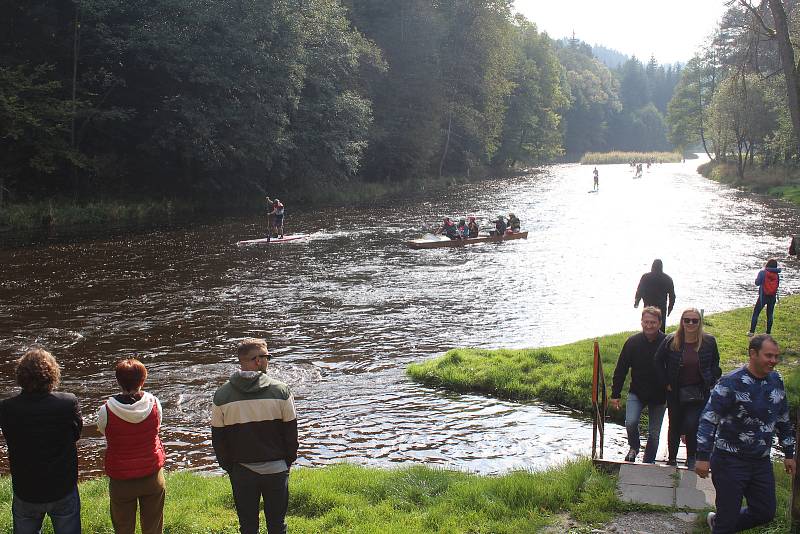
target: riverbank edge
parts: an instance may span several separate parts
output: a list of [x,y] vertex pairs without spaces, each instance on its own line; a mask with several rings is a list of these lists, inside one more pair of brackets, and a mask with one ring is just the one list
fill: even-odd
[[580,158],[579,163],[583,165],[624,164],[628,164],[632,162],[641,163],[651,162],[656,163],[680,163],[684,156],[679,152],[660,152],[656,151],[644,152],[609,151],[611,152],[587,152]]
[[[251,195],[240,198],[197,200],[174,198],[127,200],[123,199],[89,200],[81,202],[69,199],[53,199],[8,203],[0,208],[0,233],[18,230],[59,229],[87,225],[132,225],[183,220],[203,215],[220,216],[264,213],[265,208],[263,195]],[[299,192],[278,191],[270,195],[297,205],[308,207],[324,207],[340,205],[356,206],[365,205],[396,196],[406,191],[419,191],[434,190],[480,181],[491,176],[501,179],[536,173],[540,166],[493,173],[487,168],[476,168],[468,175],[423,178],[394,183],[380,183],[353,181],[337,184],[322,183]]]
[[[294,534],[334,531],[375,533],[492,532],[504,533],[535,532],[558,523],[565,513],[585,525],[602,524],[612,519],[615,514],[654,508],[623,504],[615,494],[616,478],[596,470],[589,459],[583,458],[540,472],[517,471],[497,476],[486,476],[417,465],[394,468],[363,467],[350,464],[339,464],[316,468],[296,468],[291,471],[289,508],[287,516],[288,530]],[[235,533],[238,526],[229,482],[227,476],[206,476],[185,471],[167,473],[167,495],[165,503],[165,532]],[[113,533],[108,511],[108,486],[106,477],[80,482],[83,533]],[[11,507],[12,493],[10,477],[0,477],[0,532],[12,532]],[[48,524],[44,532],[52,532]]]
[[790,168],[782,166],[774,166],[766,168],[749,168],[745,170],[744,180],[740,180],[737,173],[736,164],[710,161],[698,166],[697,171],[704,177],[724,184],[732,186],[744,191],[781,198],[800,206],[800,169]]
[[[480,393],[512,400],[536,400],[573,409],[587,415],[591,413],[592,359],[594,339],[598,339],[605,378],[609,394],[617,358],[625,341],[633,332],[621,332],[582,340],[558,346],[524,349],[493,349],[458,348],[449,350],[443,355],[421,362],[410,364],[405,371],[411,379],[428,386],[464,393]],[[784,360],[778,369],[783,375],[791,408],[794,412],[800,403],[800,295],[781,296],[776,308],[773,335],[780,345]],[[715,336],[718,344],[723,372],[727,372],[747,363],[747,336],[752,310],[751,306],[705,315],[705,331]],[[624,423],[624,407],[618,411],[609,410],[609,415],[615,422]],[[766,311],[760,315],[759,327],[764,328]],[[621,396],[623,405],[627,398],[627,381]]]

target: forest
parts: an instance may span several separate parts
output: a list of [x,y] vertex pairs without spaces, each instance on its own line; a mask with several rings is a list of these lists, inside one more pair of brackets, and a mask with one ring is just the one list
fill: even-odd
[[[661,150],[693,144],[695,127],[673,125],[669,140],[665,115],[679,78],[685,94],[694,86],[679,65],[659,65],[654,58],[644,63],[632,57],[612,69],[593,56],[591,46],[576,39],[556,41],[514,11],[511,0],[264,0],[154,0],[146,3],[117,0],[0,1],[4,15],[0,22],[0,204],[60,198],[78,202],[96,199],[188,198],[211,201],[273,191],[308,190],[322,183],[396,183],[428,177],[466,175],[476,170],[498,173],[525,166],[577,159],[588,150]],[[706,73],[700,59],[695,59],[690,74]]]
[[[798,140],[800,132],[800,81],[794,39],[800,32],[800,21],[796,1],[774,0],[755,2],[748,0],[735,0],[730,6],[713,34],[684,68],[666,115],[670,141],[680,149],[695,145],[702,147],[711,159],[712,166],[719,164],[731,165],[739,181],[744,180],[746,173],[755,174],[766,181],[763,186],[777,185],[785,180],[787,172],[795,169],[798,162]],[[780,171],[768,177],[764,170]]]

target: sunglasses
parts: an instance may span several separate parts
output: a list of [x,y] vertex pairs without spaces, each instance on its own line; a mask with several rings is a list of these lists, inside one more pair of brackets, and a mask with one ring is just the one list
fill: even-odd
[[696,318],[683,318],[682,320],[684,324],[698,324],[700,321],[700,319]]
[[268,353],[264,354],[260,354],[255,356],[250,359],[251,361],[255,361],[260,358],[265,358],[268,360],[270,360],[270,354]]

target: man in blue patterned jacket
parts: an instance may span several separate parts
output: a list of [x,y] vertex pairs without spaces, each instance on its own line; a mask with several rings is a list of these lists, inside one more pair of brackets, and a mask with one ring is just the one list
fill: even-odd
[[[714,534],[738,532],[772,521],[776,510],[775,484],[770,455],[774,434],[777,429],[780,447],[785,455],[784,465],[787,472],[794,476],[796,467],[794,457],[795,440],[782,378],[774,369],[779,359],[779,347],[770,335],[765,334],[752,337],[749,345],[749,361],[747,365],[722,377],[717,383],[701,416],[698,432],[697,460],[695,470],[699,477],[707,478],[710,467],[716,494],[716,512],[709,513],[707,521]],[[747,507],[741,508],[743,496],[747,501]]]

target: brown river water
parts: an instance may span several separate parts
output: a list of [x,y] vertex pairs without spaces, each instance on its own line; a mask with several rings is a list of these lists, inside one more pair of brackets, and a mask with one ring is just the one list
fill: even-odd
[[[415,462],[483,473],[497,473],[518,468],[539,469],[591,451],[591,420],[568,409],[531,402],[520,403],[434,390],[411,382],[403,372],[408,363],[433,357],[453,347],[514,348],[553,345],[638,327],[639,312],[631,306],[638,278],[658,256],[676,283],[678,309],[692,305],[713,312],[751,304],[755,297],[753,279],[768,256],[776,256],[785,268],[781,293],[796,293],[798,261],[786,256],[789,235],[800,228],[800,209],[780,201],[747,195],[698,176],[694,163],[657,165],[636,181],[627,165],[600,166],[600,193],[591,194],[591,166],[555,165],[539,173],[508,180],[489,180],[448,190],[422,192],[369,207],[304,211],[287,204],[287,231],[311,234],[306,241],[237,249],[234,242],[263,235],[264,219],[248,217],[134,233],[108,231],[104,237],[58,238],[0,249],[0,390],[6,396],[14,393],[13,362],[32,343],[51,349],[63,366],[63,389],[79,396],[87,422],[105,398],[116,391],[112,364],[121,357],[137,356],[151,372],[145,387],[163,400],[163,434],[170,469],[217,470],[210,441],[209,417],[212,393],[235,370],[235,344],[245,336],[266,337],[275,356],[268,371],[289,384],[295,393],[300,427],[300,465],[319,465],[341,461],[383,466]],[[529,239],[457,249],[409,250],[402,240],[420,235],[446,215],[475,214],[485,219],[514,210],[529,233]],[[80,441],[82,476],[101,473],[103,439],[91,438]],[[624,428],[607,425],[606,457],[625,455]],[[748,326],[742,323],[742,347]]]

